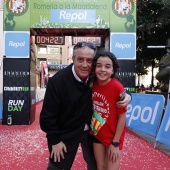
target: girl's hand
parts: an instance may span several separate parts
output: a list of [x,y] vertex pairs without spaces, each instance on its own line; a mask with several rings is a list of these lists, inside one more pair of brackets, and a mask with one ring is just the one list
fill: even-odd
[[111,144],[108,150],[108,155],[110,162],[111,160],[113,164],[114,163],[120,158],[120,154],[119,147],[115,147]]

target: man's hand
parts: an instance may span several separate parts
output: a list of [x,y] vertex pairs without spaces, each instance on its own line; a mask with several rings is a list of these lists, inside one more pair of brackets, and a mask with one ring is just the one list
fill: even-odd
[[61,141],[61,142],[55,145],[52,145],[52,151],[50,156],[51,156],[52,159],[54,156],[54,162],[60,162],[60,158],[64,159],[64,152],[67,152],[67,149],[64,143]]
[[118,101],[116,104],[118,108],[122,108],[126,106],[130,103],[131,99],[131,96],[129,94],[125,93],[125,97],[122,101]]

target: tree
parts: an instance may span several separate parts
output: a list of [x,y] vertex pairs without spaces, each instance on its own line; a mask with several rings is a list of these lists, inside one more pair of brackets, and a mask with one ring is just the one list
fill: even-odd
[[[138,0],[137,3],[137,49],[136,68],[136,72],[138,75],[146,75],[148,72],[147,67],[151,66],[153,72],[153,68],[158,66],[159,61],[164,54],[166,53],[165,49],[148,49],[147,46],[155,46],[166,45],[166,42],[169,37],[170,39],[170,2],[167,0],[161,0],[163,1],[155,0]],[[151,85],[153,85],[153,77],[152,75]]]

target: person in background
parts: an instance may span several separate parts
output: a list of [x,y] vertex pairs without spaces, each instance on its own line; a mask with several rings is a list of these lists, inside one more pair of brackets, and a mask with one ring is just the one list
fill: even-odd
[[[89,132],[90,130],[90,125],[92,114],[92,93],[91,89],[89,85],[89,74],[91,71],[92,62],[97,50],[96,45],[91,43],[79,42],[74,46],[73,51],[73,63],[58,72],[52,77],[49,79],[43,103],[42,109],[40,115],[40,127],[46,134],[47,141],[50,155],[47,170],[70,170],[71,168],[80,143],[81,144],[83,156],[84,159],[87,164],[87,170],[96,170],[96,164],[93,152],[92,144],[92,137]],[[131,100],[131,96],[125,93],[125,99],[117,103],[117,107],[123,107],[127,105]]]
[[143,83],[141,85],[141,91],[145,91],[145,87]]
[[119,170],[121,155],[121,151],[123,147],[125,132],[126,113],[127,107],[118,108],[116,105],[117,102],[123,99],[124,95],[124,88],[122,84],[115,78],[115,74],[119,68],[118,62],[116,58],[113,53],[106,51],[99,51],[94,58],[92,68],[92,93],[93,109],[93,114],[91,122],[91,129],[90,134],[92,134],[94,138],[93,139],[93,145],[94,155],[96,160],[97,166],[97,170]]

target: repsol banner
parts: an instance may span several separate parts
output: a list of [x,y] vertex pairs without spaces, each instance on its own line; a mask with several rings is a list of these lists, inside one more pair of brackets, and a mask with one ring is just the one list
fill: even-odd
[[110,0],[104,0],[106,1],[100,0],[32,0],[30,1],[31,19],[31,28],[76,28],[109,28],[109,20]]
[[120,67],[121,69],[118,74],[119,80],[124,86],[124,87],[132,93],[136,92],[135,91],[135,82],[136,70],[135,68],[136,60],[119,60]]
[[166,107],[165,114],[164,112],[163,118],[161,122],[161,126],[160,127],[157,135],[156,140],[170,147],[170,101],[169,101]]
[[130,128],[144,133],[152,136],[156,137],[156,134],[161,121],[165,99],[163,95],[159,95],[153,94],[155,95],[149,94],[137,94],[133,93],[132,96],[132,100],[130,104],[128,105],[126,115],[126,126]]
[[29,63],[30,63],[29,59],[20,59],[4,58],[3,65],[4,65],[3,74],[3,120],[3,124],[9,124],[20,125],[29,124],[30,120],[30,113],[29,115],[30,107],[30,67]]
[[107,29],[109,28],[111,32],[136,32],[136,0],[4,0],[4,31],[28,31],[32,28],[90,28]]
[[121,70],[120,70],[118,75],[119,77],[119,79],[126,89],[130,90],[129,91],[134,93],[135,92],[135,88],[136,64],[136,33],[113,33],[112,31],[110,41],[110,51],[116,56],[119,61],[120,66]]
[[5,47],[4,53],[5,53],[4,55],[9,58],[29,58],[30,42],[30,32],[24,31],[5,31],[4,35],[5,41],[4,47]]

